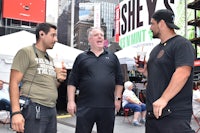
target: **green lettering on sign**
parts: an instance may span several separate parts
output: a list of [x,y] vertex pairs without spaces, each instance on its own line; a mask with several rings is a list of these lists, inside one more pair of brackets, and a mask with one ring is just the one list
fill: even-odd
[[140,30],[129,35],[123,36],[125,37],[120,37],[119,44],[121,47],[122,48],[124,48],[134,44],[140,43],[145,41],[146,40],[148,39],[146,38],[150,38],[151,41],[152,39],[152,35],[150,30],[143,29],[141,30]]

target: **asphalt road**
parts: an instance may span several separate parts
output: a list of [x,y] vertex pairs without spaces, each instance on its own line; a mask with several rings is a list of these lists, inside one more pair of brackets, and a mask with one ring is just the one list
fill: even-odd
[[[124,122],[124,117],[122,116],[116,116],[114,131],[114,133],[134,133],[145,133],[145,128],[143,124],[141,127],[136,127],[131,124],[126,120]],[[75,131],[75,121],[76,123],[75,117],[71,117],[68,115],[63,115],[58,117],[58,132],[56,133],[74,133]],[[0,124],[0,133],[14,133],[14,131],[13,131],[9,128],[9,124],[5,124],[5,125]],[[198,129],[198,125],[197,124],[194,120],[192,117],[191,126],[194,130]],[[96,133],[96,128],[94,125],[93,132],[91,133]],[[129,116],[130,118],[133,116]],[[200,133],[200,131],[198,132]]]

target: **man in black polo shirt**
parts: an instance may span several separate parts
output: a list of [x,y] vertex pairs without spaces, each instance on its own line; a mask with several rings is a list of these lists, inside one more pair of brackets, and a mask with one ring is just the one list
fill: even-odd
[[138,67],[138,71],[142,72],[148,79],[148,81],[146,93],[147,97],[146,104],[147,108],[146,125],[146,133],[194,133],[190,126],[191,117],[192,113],[192,96],[193,74],[193,65],[195,57],[194,50],[190,41],[180,36],[175,33],[174,29],[179,29],[174,23],[174,14],[171,10],[163,9],[155,12],[151,19],[151,25],[150,29],[152,30],[154,38],[158,38],[162,41],[150,52],[150,57],[147,64],[145,65],[144,69]]
[[[90,28],[88,31],[88,41],[90,45],[90,49],[85,52],[80,54],[76,59],[72,70],[69,76],[67,92],[68,96],[68,100],[67,111],[73,116],[75,112],[77,117],[76,126],[76,133],[91,133],[92,129],[95,122],[97,126],[97,133],[113,133],[114,124],[115,116],[115,108],[119,111],[121,104],[121,99],[123,86],[123,79],[120,65],[118,59],[114,54],[110,53],[104,49],[104,31],[100,28]],[[76,109],[75,96],[75,92],[77,88],[79,90],[79,94],[77,97],[77,107]]]

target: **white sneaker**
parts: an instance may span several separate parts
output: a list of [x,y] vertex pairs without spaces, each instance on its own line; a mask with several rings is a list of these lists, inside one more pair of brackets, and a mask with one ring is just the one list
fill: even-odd
[[142,126],[142,124],[137,121],[134,121],[133,124],[135,126]]

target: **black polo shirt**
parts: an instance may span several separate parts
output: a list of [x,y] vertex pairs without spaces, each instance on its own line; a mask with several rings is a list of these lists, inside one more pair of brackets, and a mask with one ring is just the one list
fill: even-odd
[[[148,79],[147,92],[146,90],[147,96],[147,110],[149,111],[153,111],[152,106],[153,102],[160,98],[163,93],[167,87],[177,67],[182,66],[191,66],[193,67],[195,57],[194,50],[194,49],[191,43],[186,39],[178,35],[170,39],[164,44],[160,44],[155,47],[150,54],[150,57],[148,63]],[[182,89],[175,97],[170,100],[167,106],[167,108],[171,109],[173,113],[171,114],[175,117],[179,118],[190,117],[192,110],[192,88],[193,76],[193,72],[191,72],[191,74],[186,83]]]
[[80,92],[77,98],[77,105],[79,106],[96,107],[114,107],[114,97],[115,85],[123,85],[123,78],[119,61],[115,54],[109,52],[105,50],[104,51],[99,57],[96,57],[94,53],[88,50],[89,51],[79,54],[75,61],[71,72],[70,73],[68,81],[68,85],[74,85]]

